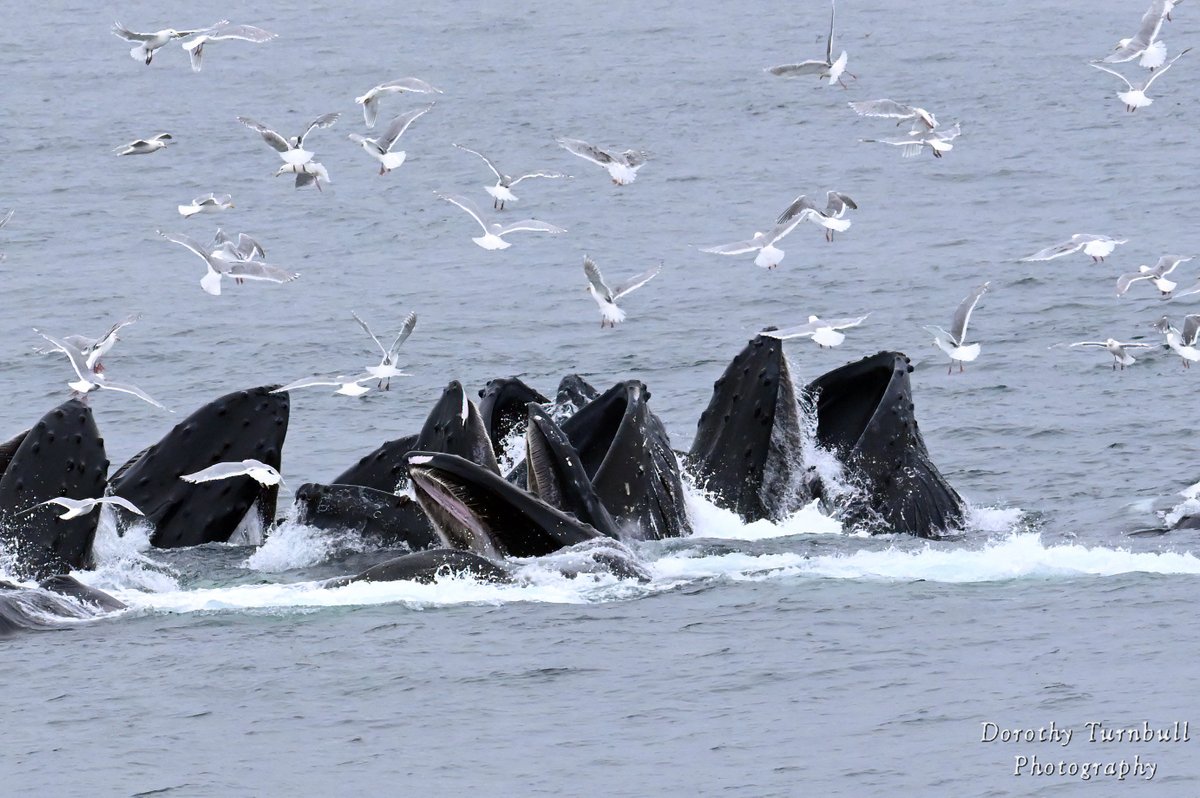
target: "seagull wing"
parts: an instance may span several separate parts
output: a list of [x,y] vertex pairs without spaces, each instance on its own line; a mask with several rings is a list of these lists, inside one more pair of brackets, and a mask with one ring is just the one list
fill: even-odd
[[198,483],[219,480],[241,476],[248,476],[253,466],[243,461],[236,462],[224,462],[218,463],[196,472],[180,476],[181,480],[191,483]]
[[967,329],[971,315],[979,301],[989,288],[991,282],[985,282],[975,289],[959,306],[954,315],[951,329],[954,337],[960,346],[965,342]]
[[385,152],[389,151],[398,139],[415,120],[426,113],[434,107],[433,102],[425,107],[409,111],[395,118],[392,122],[383,136],[378,139],[378,144]]
[[475,155],[484,161],[487,166],[495,175],[498,179],[502,179],[503,177],[492,161],[482,154],[472,149],[454,143],[454,147]]
[[412,333],[417,322],[417,314],[414,312],[410,312],[404,322],[401,329],[389,350],[385,352],[389,360],[394,362],[399,349]]
[[535,173],[524,174],[512,180],[509,186],[514,186],[526,179],[539,178],[549,178],[553,179],[564,178],[567,176],[563,173],[551,172],[533,172]]
[[1167,63],[1153,72],[1142,88],[1143,92],[1149,89],[1152,83],[1174,65],[1176,61],[1192,49],[1190,47],[1183,50]]
[[779,224],[766,234],[765,241],[767,245],[772,245],[781,239],[793,230],[800,222],[805,220],[811,215],[821,215],[819,211],[808,209],[802,209],[795,215]]
[[98,503],[115,505],[135,514],[140,516],[144,516],[144,512],[128,500],[118,495],[110,495],[94,500]]
[[1184,317],[1182,335],[1183,344],[1190,346],[1194,346],[1197,342],[1197,338],[1200,333],[1200,315],[1196,314],[1190,314]]
[[441,94],[443,92],[425,81],[414,77],[409,77],[383,83],[377,86],[373,91],[379,92],[383,91],[387,92],[408,91],[420,93],[436,93]]
[[847,104],[861,116],[902,119],[913,118],[917,114],[912,107],[887,99],[853,102]]
[[1120,73],[1099,63],[1089,62],[1088,65],[1092,67],[1116,76],[1124,82],[1131,91],[1135,89],[1134,85]]
[[858,326],[869,317],[870,313],[858,317],[851,317],[822,321],[819,325],[836,330],[851,328]]
[[333,112],[324,114],[318,117],[311,122],[301,135],[297,136],[297,147],[302,146],[305,139],[314,128],[326,128],[332,125],[340,116],[340,112]]
[[857,210],[858,206],[849,196],[835,191],[829,191],[827,194],[827,206],[825,212],[826,216],[840,212],[846,208]]
[[181,245],[201,257],[212,266],[212,259],[208,249],[204,247],[194,239],[184,234],[166,233],[158,229],[158,234],[173,243]]
[[614,291],[614,299],[618,299],[628,294],[644,285],[660,273],[661,269],[661,263],[651,269],[632,277],[617,285]]
[[805,210],[819,211],[816,205],[803,194],[797,197],[776,219],[776,224],[782,225],[791,220]]
[[225,23],[214,26],[203,33],[209,40],[235,39],[261,43],[277,38],[276,34],[254,26],[244,25],[235,25]]
[[556,139],[558,144],[572,154],[600,165],[606,166],[614,160],[609,154],[585,141],[567,138]]
[[1087,240],[1080,238],[1072,237],[1072,239],[1052,246],[1039,251],[1029,256],[1019,259],[1023,262],[1038,261],[1046,261],[1073,253],[1083,248],[1086,244]]
[[368,372],[356,377],[350,377],[339,375],[331,377],[323,376],[304,378],[274,389],[270,393],[280,393],[307,387],[322,386],[338,386],[366,381],[374,378]]
[[514,232],[523,231],[543,232],[554,234],[559,234],[567,232],[565,229],[546,222],[534,219],[528,219],[511,223],[503,226],[496,231],[496,235],[501,236]]
[[299,275],[298,273],[290,272],[280,268],[256,261],[241,261],[229,265],[225,272],[228,276],[238,279],[243,279],[281,283],[289,282],[296,279]]
[[438,193],[437,196],[459,207],[473,217],[482,228],[486,234],[491,232],[484,221],[480,212],[473,202],[464,197],[456,195],[446,195]]
[[833,49],[834,31],[836,11],[836,7],[835,0],[831,0],[831,16],[829,32],[827,40],[826,57],[827,64],[833,64]]
[[2,217],[0,217],[0,228],[3,228],[9,221],[12,217],[15,212],[15,208],[10,210]]
[[113,34],[129,42],[145,42],[154,38],[156,33],[143,33],[131,31],[118,22],[114,22],[111,30]]
[[55,350],[62,352],[67,355],[72,366],[78,378],[93,383],[99,379],[86,364],[86,358],[81,350],[67,342],[45,334],[34,328],[37,333],[51,344]]
[[611,302],[615,298],[613,293],[605,282],[601,272],[597,265],[589,256],[585,256],[583,267],[590,284],[599,295]]
[[796,77],[796,76],[820,74],[826,71],[829,67],[828,63],[817,60],[807,60],[799,63],[779,65],[767,68],[765,71],[773,75],[781,77]]
[[1081,347],[1090,348],[1094,347],[1103,348],[1107,348],[1107,342],[1091,341],[1084,341],[1069,344],[1068,347]]
[[761,331],[758,335],[784,340],[799,337],[811,337],[819,327],[824,326],[825,322],[807,322],[807,323],[790,327]]
[[239,116],[236,120],[259,133],[267,144],[277,151],[282,153],[286,153],[292,148],[286,139],[275,131],[268,128],[251,118]]
[[1116,285],[1117,296],[1123,296],[1134,282],[1142,280],[1156,279],[1158,275],[1152,271],[1148,270],[1119,275]]
[[360,326],[372,339],[385,357],[389,354],[382,344],[369,327],[367,323],[360,317],[356,313],[352,311],[352,316],[354,319]]
[[266,257],[265,250],[257,240],[244,233],[239,233],[237,239],[236,252],[247,260],[253,258],[256,254],[260,257]]
[[737,255],[756,251],[762,248],[755,240],[730,243],[701,249],[700,251],[708,253],[728,255]]
[[137,397],[161,409],[170,411],[163,405],[135,385],[116,383],[105,380],[97,382],[100,388],[129,394]]

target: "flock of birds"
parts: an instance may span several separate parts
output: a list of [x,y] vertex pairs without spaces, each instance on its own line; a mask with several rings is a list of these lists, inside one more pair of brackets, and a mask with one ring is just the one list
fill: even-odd
[[[1161,34],[1179,0],[1153,0],[1134,36],[1121,40],[1111,54],[1088,65],[1119,77],[1128,87],[1117,96],[1130,112],[1152,105],[1149,87],[1190,51],[1188,47],[1169,60]],[[777,268],[785,255],[779,242],[804,221],[821,228],[827,242],[852,227],[848,213],[859,205],[844,192],[828,190],[823,205],[801,194],[781,212],[770,229],[733,243],[701,248],[702,252],[731,256],[754,254],[753,263],[768,270]],[[164,239],[191,252],[206,264],[200,287],[209,295],[221,295],[223,280],[289,283],[300,275],[267,262],[264,245],[244,233],[231,236],[220,229],[205,243],[185,234],[158,231]],[[907,134],[889,138],[864,138],[859,141],[898,146],[903,157],[914,157],[927,148],[939,159],[952,150],[962,130],[959,122],[944,127],[928,109],[887,99],[848,102],[856,115],[908,124]],[[132,45],[131,57],[150,66],[158,50],[179,40],[194,71],[201,71],[204,51],[214,42],[237,40],[261,45],[278,37],[262,28],[222,20],[206,28],[137,32],[115,23],[112,32]],[[58,337],[35,330],[50,346],[40,351],[65,353],[76,377],[67,384],[80,395],[104,389],[133,395],[161,409],[165,406],[133,384],[110,381],[102,363],[122,328],[137,320],[131,316],[95,340],[78,335]],[[276,389],[281,392],[316,386],[334,387],[337,394],[359,397],[374,388],[388,390],[392,378],[406,376],[399,366],[400,348],[416,327],[417,315],[411,312],[388,347],[358,314],[351,315],[379,350],[380,362],[332,376],[305,378]],[[293,175],[296,189],[312,186],[319,191],[332,180],[310,145],[313,134],[337,123],[340,112],[320,115],[295,136],[286,136],[247,116],[236,120],[259,135],[281,160],[275,175]],[[985,281],[960,302],[947,329],[930,326],[934,345],[949,357],[948,372],[978,358],[982,345],[969,339],[970,318],[991,285]],[[438,192],[436,196],[466,212],[483,231],[471,240],[485,250],[504,250],[513,245],[505,238],[519,232],[566,233],[565,229],[541,220],[497,221],[464,195]],[[435,100],[395,115],[377,135],[348,134],[378,164],[380,176],[402,167],[407,153],[398,147],[410,126],[437,106]],[[598,306],[602,328],[617,326],[627,315],[618,302],[659,275],[663,264],[610,285],[593,259],[585,255],[583,265],[588,291]],[[832,0],[824,57],[770,67],[765,72],[786,79],[814,77],[847,88],[848,53],[843,49],[835,58],[836,0]],[[607,150],[580,139],[560,138],[556,142],[569,153],[603,168],[615,186],[631,185],[648,159],[644,152]],[[524,180],[569,178],[568,174],[544,169],[508,174],[480,151],[455,143],[454,147],[481,160],[496,181],[483,188],[493,200],[491,212],[501,214],[518,199],[514,191]],[[354,100],[361,106],[365,128],[374,130],[384,101],[412,94],[434,99],[442,90],[419,78],[409,77],[378,84]],[[1200,282],[1181,291],[1168,276],[1192,258],[1166,254],[1157,263],[1120,276],[1116,284],[1119,297],[1141,282],[1153,285],[1164,298],[1200,293]],[[765,333],[781,339],[805,337],[822,347],[840,346],[847,330],[865,323],[867,316],[823,320],[814,314],[804,324]],[[1020,260],[1047,261],[1080,252],[1100,263],[1127,240],[1092,234],[1079,234]],[[1164,316],[1153,325],[1187,366],[1200,360],[1200,315],[1188,315],[1179,329]],[[280,476],[256,460],[222,465],[183,478],[196,481],[246,475],[271,483]],[[177,207],[182,218],[222,212],[234,207],[232,195],[209,193]],[[1135,362],[1128,351],[1152,345],[1110,339],[1069,344],[1079,348],[1101,347],[1112,355],[1114,371]],[[174,137],[164,132],[115,148],[118,156],[149,155],[170,147]],[[55,500],[71,515],[90,511],[105,500]],[[1133,62],[1149,76],[1132,80],[1109,66]],[[14,214],[0,216],[2,229]]]

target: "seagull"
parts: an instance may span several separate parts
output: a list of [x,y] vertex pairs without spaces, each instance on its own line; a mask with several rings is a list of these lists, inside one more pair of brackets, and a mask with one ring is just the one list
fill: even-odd
[[[795,64],[789,64],[772,67],[764,70],[774,75],[787,78],[814,74],[821,78],[828,78],[828,85],[839,84],[844,88],[848,88],[841,78],[847,62],[847,52],[843,50],[837,59],[833,59],[833,41],[836,10],[835,0],[831,0],[831,17],[825,59],[821,60],[811,59]],[[849,73],[851,77],[856,79],[855,75]]]
[[1192,257],[1166,256],[1161,256],[1153,268],[1147,265],[1141,265],[1137,272],[1123,274],[1118,278],[1116,286],[1117,296],[1123,296],[1134,282],[1142,280],[1151,280],[1163,297],[1168,297],[1178,284],[1165,278],[1180,264],[1192,260]]
[[259,133],[265,142],[277,152],[286,164],[305,164],[313,158],[313,153],[303,149],[304,139],[316,128],[327,128],[339,118],[340,113],[334,112],[321,115],[312,121],[300,135],[288,139],[275,131],[248,117],[237,116],[237,121]]
[[524,180],[535,178],[565,178],[566,174],[550,172],[536,172],[524,174],[517,177],[501,173],[490,159],[478,152],[458,144],[454,144],[455,147],[477,156],[482,159],[491,171],[496,175],[497,181],[496,186],[488,186],[484,189],[494,198],[493,209],[503,210],[506,202],[519,200],[509,189]]
[[284,485],[281,475],[275,468],[256,459],[245,459],[241,461],[219,462],[200,471],[180,476],[182,480],[191,483],[199,483],[227,479],[242,476],[249,476],[264,486]]
[[644,285],[660,273],[662,263],[611,288],[606,284],[599,269],[591,258],[585,255],[583,267],[589,283],[587,289],[599,307],[602,319],[600,327],[614,327],[625,319],[626,313],[616,305],[616,301]]
[[810,315],[806,324],[780,329],[764,330],[761,334],[766,336],[783,340],[796,337],[809,337],[822,348],[828,347],[832,348],[841,344],[846,337],[840,330],[859,326],[870,314],[859,317],[828,320],[822,320],[814,315]]
[[210,193],[193,199],[189,205],[178,205],[178,212],[186,218],[196,214],[228,209],[234,207],[230,194],[217,195]]
[[[84,357],[86,367],[96,374],[102,374],[104,370],[101,360],[112,348],[119,339],[118,332],[124,327],[134,323],[141,319],[141,314],[135,314],[111,326],[105,334],[97,339],[75,334],[62,337],[63,341],[79,350]],[[46,354],[58,351],[56,347],[36,350],[41,354]]]
[[604,167],[607,169],[615,185],[626,185],[636,180],[636,173],[646,162],[645,153],[629,150],[615,154],[605,151],[581,140],[566,138],[560,138],[555,141],[570,153]]
[[381,84],[369,90],[366,94],[355,98],[355,102],[363,106],[364,121],[367,128],[374,128],[378,112],[378,102],[381,97],[390,94],[407,92],[431,94],[431,93],[442,94],[441,90],[418,78],[409,77]]
[[390,348],[385,348],[381,342],[375,335],[364,320],[352,311],[352,315],[355,320],[372,339],[379,348],[383,355],[379,366],[367,366],[367,374],[379,380],[379,388],[390,391],[390,378],[409,375],[396,367],[398,350],[411,334],[417,322],[417,316],[416,312],[410,312]]
[[341,375],[331,377],[320,377],[304,378],[275,389],[270,393],[280,393],[307,387],[322,386],[338,386],[338,390],[333,393],[354,397],[360,396],[370,391],[370,387],[360,384],[376,378],[370,373],[365,373],[352,377]]
[[282,164],[275,174],[276,177],[286,174],[292,173],[296,174],[295,187],[299,189],[311,183],[315,185],[318,191],[323,191],[322,184],[328,184],[332,182],[327,170],[321,163],[310,160],[300,164],[288,163]]
[[1111,54],[1103,59],[1102,63],[1124,63],[1139,57],[1139,65],[1153,70],[1163,65],[1166,55],[1166,45],[1158,37],[1164,19],[1170,19],[1169,15],[1175,4],[1174,0],[1153,0],[1150,7],[1142,17],[1138,31],[1133,37],[1121,39]]
[[1116,246],[1127,243],[1127,239],[1114,239],[1108,236],[1091,234],[1073,234],[1069,240],[1052,246],[1021,259],[1020,262],[1047,261],[1076,252],[1082,249],[1085,254],[1091,256],[1094,262],[1103,262],[1105,258],[1113,252]]
[[108,504],[118,506],[140,516],[144,516],[143,512],[130,502],[122,497],[113,495],[96,498],[80,499],[74,499],[66,497],[58,497],[41,502],[26,509],[19,514],[30,513],[40,507],[53,504],[65,509],[63,513],[57,517],[63,520],[69,520],[79,516],[89,514],[99,505]]
[[889,99],[882,99],[869,101],[849,102],[849,106],[860,116],[897,119],[899,124],[907,120],[911,121],[911,128],[910,133],[914,134],[932,131],[937,127],[937,120],[933,114],[920,107],[905,105]]
[[857,205],[848,196],[830,190],[827,194],[827,205],[824,211],[804,195],[798,196],[776,220],[776,224],[784,224],[795,216],[800,215],[805,219],[825,229],[825,239],[831,242],[834,231],[843,232],[851,226],[850,220],[841,218],[846,212],[847,208],[857,209]]
[[1180,298],[1200,293],[1200,281],[1185,289],[1171,292],[1161,297],[1163,299],[1173,299]]
[[[15,208],[10,210],[2,216],[0,216],[0,228],[5,227],[15,212]],[[0,253],[0,261],[4,260],[6,256],[4,253]]]
[[554,234],[566,233],[564,229],[548,223],[532,219],[515,222],[505,225],[485,222],[480,211],[469,199],[460,196],[437,193],[437,196],[457,206],[471,215],[484,230],[484,236],[471,238],[477,245],[487,250],[507,249],[512,244],[502,239],[505,235],[520,231],[544,232]]
[[236,239],[230,237],[219,227],[215,234],[210,250],[211,256],[230,262],[243,262],[252,260],[256,257],[265,258],[265,250],[256,240],[244,233],[239,233]]
[[910,132],[910,138],[896,139],[860,139],[860,142],[871,143],[882,143],[902,148],[902,157],[909,158],[918,155],[925,146],[929,146],[935,158],[941,158],[945,152],[954,149],[952,141],[961,134],[961,127],[958,122],[953,127],[923,134],[918,131]]
[[131,384],[122,384],[110,382],[100,373],[92,370],[88,365],[87,356],[78,348],[67,342],[42,333],[35,328],[35,331],[51,344],[55,350],[66,354],[77,376],[77,380],[67,384],[75,391],[84,396],[93,390],[106,389],[133,395],[161,409],[166,408],[139,388]]
[[296,279],[299,275],[261,262],[249,260],[240,260],[233,262],[213,254],[212,248],[206,248],[187,235],[165,233],[159,229],[158,234],[173,243],[179,244],[203,259],[207,267],[206,275],[199,282],[206,293],[216,296],[221,294],[221,278],[226,275],[240,282],[246,279],[279,283],[285,283]]
[[264,43],[277,38],[277,34],[269,32],[261,28],[247,25],[233,25],[224,21],[204,31],[190,41],[182,43],[182,48],[189,53],[192,70],[196,72],[201,71],[203,54],[205,46],[209,41],[230,40],[241,40],[256,43]]
[[1181,357],[1185,368],[1190,368],[1191,362],[1200,362],[1200,349],[1196,348],[1197,340],[1200,336],[1200,314],[1191,314],[1184,317],[1184,325],[1182,333],[1172,325],[1165,315],[1159,321],[1152,325],[1164,334],[1167,345]]
[[221,25],[228,24],[228,20],[222,20],[207,28],[180,31],[170,28],[157,31],[153,33],[141,33],[132,31],[126,28],[119,22],[115,22],[111,31],[117,36],[129,42],[138,43],[130,51],[131,57],[136,60],[143,60],[147,66],[151,63],[154,52],[164,46],[172,40],[204,33]]
[[1118,92],[1117,96],[1125,104],[1127,111],[1133,112],[1140,108],[1150,106],[1153,102],[1153,98],[1146,97],[1145,92],[1157,78],[1164,74],[1184,55],[1192,48],[1186,48],[1154,73],[1145,81],[1136,86],[1118,72],[1101,64],[1092,62],[1088,65],[1120,78],[1128,87],[1128,91]]
[[970,317],[977,304],[989,288],[991,282],[984,282],[960,303],[954,315],[950,332],[935,326],[928,326],[924,328],[935,334],[934,344],[951,357],[948,374],[952,372],[953,363],[957,361],[962,372],[964,362],[973,362],[978,356],[981,348],[979,343],[965,344]]
[[377,139],[367,138],[356,133],[349,134],[348,138],[360,144],[367,153],[380,162],[379,174],[383,175],[400,166],[405,161],[406,155],[405,151],[390,152],[393,147],[412,122],[433,108],[434,102],[424,107],[413,110],[394,118],[386,132]]
[[170,133],[160,133],[149,139],[138,139],[114,149],[119,156],[143,154],[148,154],[164,148],[174,139]]
[[1100,348],[1106,349],[1113,356],[1114,360],[1112,368],[1115,372],[1119,364],[1121,371],[1136,361],[1126,350],[1132,348],[1152,348],[1150,344],[1134,343],[1124,343],[1108,337],[1104,342],[1088,341],[1073,343],[1068,346],[1073,347]]
[[[820,213],[810,208],[803,208],[789,215],[787,211],[779,218],[785,219],[768,232],[755,232],[750,240],[700,249],[703,252],[727,255],[735,255],[758,251],[754,261],[755,265],[771,270],[777,267],[785,255],[784,251],[774,246],[780,240],[794,229],[799,223],[810,215]],[[850,224],[848,220],[838,220],[846,228]]]

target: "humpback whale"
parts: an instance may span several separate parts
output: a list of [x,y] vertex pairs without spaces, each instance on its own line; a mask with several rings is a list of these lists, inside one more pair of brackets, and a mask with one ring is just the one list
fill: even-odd
[[455,549],[439,548],[403,555],[373,566],[354,576],[337,578],[325,582],[323,588],[341,587],[356,582],[374,582],[407,580],[425,584],[434,583],[439,576],[465,573],[480,581],[503,583],[511,581],[508,570],[501,564],[471,552]]
[[386,442],[372,452],[362,458],[354,465],[332,480],[332,484],[354,485],[392,493],[406,486],[408,481],[406,454],[416,449],[417,435],[411,435]]
[[599,392],[581,376],[576,373],[563,377],[559,384],[554,405],[552,412],[556,420],[560,423],[600,396]]
[[357,531],[362,537],[373,540],[383,547],[405,546],[414,551],[442,546],[442,540],[421,508],[408,496],[356,485],[306,483],[296,491],[295,501],[300,511],[299,522],[321,529]]
[[526,406],[531,402],[542,404],[548,403],[549,399],[516,377],[490,380],[480,392],[479,412],[494,447],[500,448],[514,430],[524,425],[527,417]]
[[780,520],[801,507],[810,497],[802,478],[802,433],[795,391],[781,340],[759,334],[736,355],[715,383],[708,407],[702,412],[687,463],[699,487],[709,492],[719,506],[732,510],[747,522],[763,519]]
[[0,446],[0,539],[9,553],[19,577],[38,579],[66,573],[87,564],[100,513],[92,511],[66,520],[61,518],[62,508],[50,505],[34,506],[53,498],[94,499],[104,495],[107,483],[108,459],[90,408],[78,399],[70,399],[42,417],[32,428]]
[[470,400],[459,381],[453,379],[445,389],[441,398],[430,412],[414,444],[413,451],[453,454],[464,458],[497,474],[500,472],[491,439],[478,409]]
[[124,608],[123,604],[110,596],[83,585],[68,577],[63,577],[81,588],[77,594],[65,589],[59,592],[52,583],[45,587],[31,588],[0,580],[0,638],[10,636],[20,631],[54,629],[63,625],[54,620],[60,618],[66,620],[92,618],[106,611]]
[[851,471],[857,471],[864,490],[864,499],[850,508],[850,521],[866,521],[878,532],[900,532],[928,538],[939,537],[947,529],[962,526],[964,502],[932,463],[916,422],[909,375],[914,370],[903,353],[884,351],[833,370],[817,378],[804,389],[815,403],[817,418],[816,436],[820,445],[836,452]]
[[561,428],[577,451],[584,469],[591,479],[597,495],[624,531],[636,537],[655,539],[685,536],[691,531],[678,464],[667,433],[661,421],[646,405],[651,393],[641,381],[631,380],[618,383],[562,423]]
[[426,452],[413,452],[408,455],[408,469],[417,500],[438,529],[448,547],[467,550],[492,559],[507,557],[536,557],[600,536],[599,532],[506,481],[496,473],[456,455]]
[[226,394],[198,409],[160,440],[124,465],[112,479],[113,493],[127,499],[142,510],[155,526],[150,543],[163,549],[227,541],[256,502],[264,528],[274,520],[278,486],[264,487],[248,476],[197,484],[182,481],[180,477],[220,462],[254,458],[279,470],[281,463],[281,452],[288,426],[290,402],[287,393],[271,394],[275,386],[265,386]]

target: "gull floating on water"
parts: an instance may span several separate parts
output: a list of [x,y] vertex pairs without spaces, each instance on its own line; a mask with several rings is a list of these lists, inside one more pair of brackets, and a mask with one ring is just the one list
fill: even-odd
[[831,15],[829,33],[827,39],[825,60],[810,59],[799,63],[781,65],[768,68],[764,70],[776,76],[788,78],[806,75],[816,75],[821,79],[828,78],[828,85],[838,84],[847,89],[841,78],[843,73],[849,74],[852,79],[857,77],[845,71],[848,54],[844,49],[836,60],[833,56],[833,44],[836,9],[835,0],[831,0]]
[[65,497],[58,497],[41,502],[26,509],[21,513],[29,513],[41,507],[53,504],[65,509],[66,511],[56,517],[67,520],[83,515],[89,514],[98,506],[105,504],[118,506],[140,516],[144,516],[143,512],[130,502],[122,497],[113,495],[96,498],[76,499]]
[[384,390],[390,390],[390,381],[392,377],[410,376],[396,367],[398,350],[414,330],[417,320],[417,314],[411,311],[406,318],[401,329],[390,347],[385,347],[362,318],[352,311],[353,318],[372,339],[379,348],[383,356],[378,366],[367,366],[367,374],[379,380],[379,387]]
[[566,138],[560,138],[555,141],[570,153],[604,167],[609,173],[613,183],[617,185],[626,185],[636,180],[636,173],[646,162],[645,154],[631,149],[620,153],[611,153],[581,140]]
[[1114,239],[1108,236],[1091,234],[1073,234],[1069,240],[1046,248],[1026,257],[1020,259],[1021,262],[1042,261],[1047,261],[1073,253],[1082,249],[1085,254],[1090,256],[1094,262],[1101,262],[1115,250],[1116,246],[1127,243],[1127,239]]
[[130,55],[134,60],[144,61],[147,66],[151,63],[154,52],[173,40],[204,33],[221,25],[228,24],[228,20],[222,20],[207,28],[180,31],[172,28],[168,28],[151,33],[143,33],[132,31],[126,28],[120,22],[115,22],[112,28],[113,34],[129,42],[137,43],[130,51]]
[[590,257],[585,255],[583,267],[589,283],[587,289],[599,307],[602,319],[600,327],[613,327],[625,320],[626,312],[617,306],[616,301],[645,284],[658,275],[661,270],[661,264],[647,271],[627,279],[611,288],[606,284],[598,267]]
[[313,158],[313,153],[303,148],[305,138],[316,128],[328,128],[339,118],[340,113],[334,112],[321,115],[312,121],[299,136],[288,138],[250,118],[241,116],[237,117],[237,121],[260,134],[264,141],[277,152],[285,163],[297,165],[306,163]]
[[1200,337],[1200,314],[1190,314],[1184,317],[1183,331],[1179,330],[1170,323],[1168,317],[1164,316],[1152,326],[1164,334],[1167,345],[1181,357],[1185,368],[1190,368],[1191,362],[1200,362],[1200,350],[1196,346],[1198,337]]
[[1113,356],[1114,360],[1112,368],[1115,372],[1119,366],[1122,371],[1126,367],[1137,361],[1125,350],[1132,348],[1152,348],[1152,345],[1139,343],[1125,343],[1109,338],[1102,342],[1096,341],[1088,341],[1073,343],[1068,346],[1072,347],[1093,348],[1103,348]]
[[379,175],[383,175],[400,166],[405,161],[406,155],[405,151],[392,152],[392,147],[396,144],[400,137],[415,120],[426,113],[434,107],[434,102],[424,107],[409,111],[393,119],[385,133],[377,139],[368,138],[355,133],[348,134],[348,138],[360,144],[365,151],[380,163]]
[[1164,297],[1168,297],[1177,285],[1174,281],[1166,279],[1166,275],[1174,271],[1179,264],[1190,261],[1192,257],[1184,257],[1167,255],[1161,257],[1153,268],[1147,265],[1141,265],[1137,272],[1123,274],[1118,278],[1116,286],[1117,296],[1123,296],[1134,282],[1145,280],[1150,280]]
[[201,213],[209,213],[234,207],[230,194],[217,195],[210,193],[203,196],[194,198],[189,205],[178,205],[178,212],[186,218]]
[[181,47],[189,53],[192,71],[197,72],[201,71],[204,48],[208,42],[224,40],[241,40],[256,43],[263,43],[275,39],[278,35],[257,27],[246,25],[234,25],[224,21],[202,32],[190,41],[182,43]]
[[934,115],[920,107],[907,105],[888,99],[879,100],[850,102],[849,106],[860,116],[894,119],[898,120],[897,125],[907,120],[911,122],[910,133],[917,134],[931,131],[936,128],[938,124]]
[[831,242],[834,232],[843,232],[851,226],[850,220],[842,218],[848,209],[858,209],[855,203],[849,196],[830,190],[827,194],[827,204],[825,210],[821,209],[804,195],[798,196],[776,220],[776,224],[785,224],[795,216],[803,214],[803,218],[823,228],[826,240]]
[[966,344],[966,336],[970,318],[977,304],[989,288],[991,282],[984,282],[959,304],[954,315],[950,332],[936,326],[926,326],[925,329],[935,334],[934,344],[951,358],[948,373],[952,372],[953,363],[957,361],[962,372],[964,362],[973,362],[979,355],[981,348],[980,343]]
[[138,139],[115,149],[119,156],[142,154],[148,154],[164,148],[173,138],[171,134],[167,133],[161,133],[149,139]]
[[169,234],[159,230],[158,234],[173,243],[179,244],[200,257],[205,261],[207,268],[206,274],[200,281],[201,286],[205,292],[215,296],[221,294],[221,277],[227,276],[239,281],[250,280],[286,283],[295,279],[300,275],[261,262],[250,260],[238,260],[231,262],[227,258],[216,256],[211,247],[206,248],[189,236],[182,234]]
[[180,476],[182,480],[191,483],[199,483],[226,479],[244,476],[250,477],[264,486],[284,485],[282,477],[275,468],[256,459],[246,459],[241,461],[219,462],[200,471]]
[[1163,21],[1168,19],[1177,0],[1154,0],[1141,19],[1137,33],[1133,36],[1119,41],[1113,53],[1101,60],[1105,63],[1123,63],[1138,58],[1140,66],[1155,70],[1165,62],[1166,54],[1166,47],[1164,42],[1158,38]]
[[523,180],[535,178],[565,178],[566,174],[551,172],[532,172],[515,177],[500,172],[493,162],[481,153],[458,144],[453,144],[457,148],[475,155],[482,159],[491,171],[495,174],[497,181],[496,186],[488,186],[484,189],[494,198],[493,209],[503,210],[506,202],[519,200],[512,192],[511,188]]
[[270,392],[273,393],[280,393],[307,387],[326,386],[338,386],[338,390],[333,393],[354,397],[360,396],[370,391],[370,387],[360,384],[376,378],[371,373],[364,373],[353,377],[341,375],[330,377],[318,377],[304,378],[285,385]]
[[961,127],[958,122],[952,127],[923,134],[919,132],[910,132],[910,137],[901,139],[859,139],[865,143],[880,143],[902,147],[902,157],[909,158],[918,155],[925,146],[929,146],[935,158],[941,158],[944,153],[953,149],[952,141],[961,134]]
[[422,93],[428,94],[433,93],[442,94],[441,90],[418,78],[410,77],[384,83],[376,86],[363,95],[355,98],[355,102],[363,106],[364,121],[367,128],[373,128],[376,122],[378,111],[378,104],[381,97],[392,94],[405,92]]
[[77,347],[65,341],[42,333],[35,328],[35,331],[51,344],[55,350],[66,354],[77,377],[75,381],[67,383],[69,387],[84,396],[94,390],[105,389],[129,394],[137,397],[161,409],[168,409],[136,386],[111,382],[102,374],[89,367],[87,356]]
[[860,317],[856,317],[828,320],[823,320],[814,315],[810,315],[806,324],[785,328],[778,328],[765,330],[760,333],[766,336],[783,340],[798,337],[809,337],[822,348],[828,347],[832,348],[841,344],[845,338],[845,334],[839,331],[861,325],[868,317],[869,313]]
[[484,235],[471,240],[482,248],[489,250],[506,249],[512,245],[503,239],[504,236],[514,232],[524,231],[541,232],[555,234],[566,233],[565,229],[537,220],[531,219],[514,222],[506,225],[485,222],[481,212],[469,199],[460,196],[437,193],[438,197],[457,206],[472,216],[484,230]]
[[1156,79],[1167,72],[1182,56],[1189,52],[1191,48],[1187,48],[1180,52],[1176,56],[1155,72],[1145,81],[1135,85],[1117,71],[1098,63],[1089,63],[1090,66],[1114,75],[1123,81],[1128,87],[1128,91],[1118,92],[1117,96],[1125,104],[1127,111],[1133,112],[1140,108],[1150,106],[1153,102],[1153,98],[1147,97],[1145,93]]

